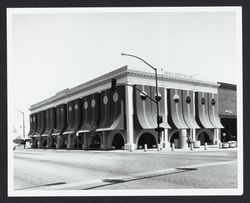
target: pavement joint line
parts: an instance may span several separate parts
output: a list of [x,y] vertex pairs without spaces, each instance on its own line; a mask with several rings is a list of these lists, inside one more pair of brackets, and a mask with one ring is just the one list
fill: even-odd
[[[166,173],[176,172],[181,171],[189,171],[186,169],[191,168],[198,168],[202,167],[218,165],[231,164],[236,162],[238,161],[226,161],[222,162],[216,162],[201,164],[197,164],[191,165],[181,166],[174,168],[163,169],[152,171],[142,172],[128,175],[114,176],[116,177],[107,178],[82,181],[71,183],[62,184],[58,185],[44,186],[29,188],[29,190],[74,190],[74,188],[78,190],[82,190],[85,189],[111,185],[113,183],[108,183],[104,181],[107,180],[112,181],[118,180],[123,182],[120,183],[126,183],[126,182],[144,178],[150,178],[150,176],[154,176],[167,175]],[[27,190],[21,188],[17,190]]]

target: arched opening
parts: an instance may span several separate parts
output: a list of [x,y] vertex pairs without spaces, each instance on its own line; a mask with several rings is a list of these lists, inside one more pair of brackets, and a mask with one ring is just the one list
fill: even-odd
[[67,145],[68,139],[67,135],[62,135],[61,138],[61,144],[60,148],[65,149],[67,148]]
[[51,148],[54,148],[52,149],[56,148],[57,140],[58,139],[54,136],[51,136],[50,142],[51,146]]
[[76,149],[82,149],[82,146],[84,143],[83,135],[81,133],[77,136],[76,137]]
[[174,132],[170,139],[171,146],[173,143],[175,147],[175,148],[179,148],[179,132],[175,132],[175,134]]
[[32,148],[38,148],[38,138],[34,137],[32,139]]
[[170,143],[174,143],[175,141],[173,140],[179,140],[179,132],[175,132],[171,137],[170,139]]
[[41,142],[41,146],[42,148],[46,148],[47,146],[47,135],[46,137],[42,137]]
[[69,135],[71,136],[71,140],[73,147],[73,149],[78,149],[76,150],[82,149],[82,137],[83,136],[79,135],[72,133],[74,134]]
[[73,149],[78,149],[79,148],[78,137],[74,134],[69,135],[71,136],[71,140],[73,147]]
[[101,137],[98,135],[96,135],[91,138],[91,143],[89,147],[91,149],[100,149],[101,147]]
[[204,145],[205,143],[210,144],[212,144],[212,140],[210,139],[208,134],[205,132],[201,132],[198,136],[198,140],[200,141],[201,145]]
[[123,149],[125,143],[124,142],[123,136],[120,134],[116,134],[113,139],[112,144],[112,148],[117,149]]
[[144,148],[144,145],[147,144],[147,148],[156,148],[157,145],[155,137],[151,134],[149,133],[145,133],[141,135],[138,141],[138,148],[140,149]]

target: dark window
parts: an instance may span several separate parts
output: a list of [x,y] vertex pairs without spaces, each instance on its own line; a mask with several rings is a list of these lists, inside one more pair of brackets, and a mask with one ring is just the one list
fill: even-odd
[[186,103],[189,104],[191,103],[191,98],[192,97],[188,96],[186,98]]
[[179,95],[175,94],[173,97],[174,102],[177,103],[179,102]]
[[205,105],[205,98],[203,96],[201,99],[201,104],[204,105]]
[[213,105],[217,104],[216,103],[215,99],[213,98],[212,97],[211,104]]

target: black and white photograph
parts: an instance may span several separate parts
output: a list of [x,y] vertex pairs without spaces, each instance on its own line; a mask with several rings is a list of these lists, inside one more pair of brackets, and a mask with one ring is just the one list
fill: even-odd
[[48,196],[124,196],[243,195],[243,147],[242,44],[242,7],[220,7],[166,7],[46,8],[7,8],[7,59],[8,125],[8,197]]

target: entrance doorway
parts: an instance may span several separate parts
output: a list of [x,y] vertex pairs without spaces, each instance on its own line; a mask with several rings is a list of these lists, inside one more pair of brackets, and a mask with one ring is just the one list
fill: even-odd
[[176,142],[173,140],[179,140],[179,132],[176,132],[171,136],[170,141],[171,144]]
[[123,149],[125,143],[124,142],[123,136],[120,134],[116,134],[113,139],[112,144],[112,149],[114,146],[114,149]]
[[51,136],[50,140],[51,146],[51,148],[56,148],[57,140],[58,139],[54,136]]
[[172,147],[173,143],[175,148],[179,148],[179,132],[178,131],[174,133],[173,134],[170,139],[170,143]]
[[47,136],[45,136],[41,138],[41,146],[42,148],[46,148],[47,146]]
[[221,129],[221,140],[222,142],[233,141],[237,141],[237,119],[235,118],[221,118],[221,123],[224,127],[225,128]]
[[140,149],[144,148],[144,145],[147,144],[147,148],[156,148],[157,145],[155,137],[151,134],[149,133],[145,133],[141,135],[138,141],[138,147],[139,149],[142,148]]
[[205,143],[210,144],[212,143],[212,140],[210,140],[209,135],[205,132],[201,132],[198,137],[199,142],[200,140],[201,145],[204,145]]
[[60,140],[61,144],[60,148],[65,149],[67,148],[68,139],[67,135],[61,135],[61,139]]
[[38,148],[38,138],[37,137],[33,137],[32,140],[32,148]]
[[100,149],[101,147],[101,137],[98,135],[96,135],[92,137],[90,146],[88,147],[91,149]]

